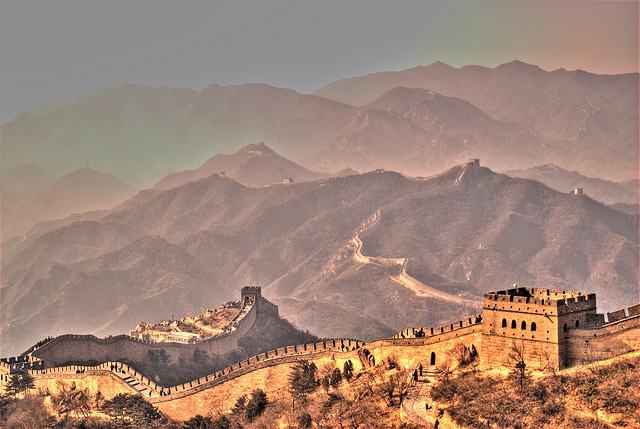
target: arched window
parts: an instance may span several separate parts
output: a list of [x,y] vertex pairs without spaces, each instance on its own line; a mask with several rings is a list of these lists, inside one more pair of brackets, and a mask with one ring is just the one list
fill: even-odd
[[532,322],[531,325],[531,331],[536,331],[537,327],[536,323],[534,322]]
[[431,365],[435,365],[436,363],[436,356],[435,352],[432,352],[430,358],[430,363]]
[[502,328],[506,328],[507,326],[507,321],[506,319],[502,319]]
[[567,332],[568,327],[567,324],[568,323],[564,323],[563,327],[563,331],[566,332]]
[[578,328],[580,327],[580,322],[581,321],[577,320],[575,322],[575,327]]
[[516,325],[517,325],[515,320],[512,320],[511,325],[511,329],[516,329]]
[[527,321],[522,321],[521,324],[521,330],[526,330],[527,325],[526,322]]

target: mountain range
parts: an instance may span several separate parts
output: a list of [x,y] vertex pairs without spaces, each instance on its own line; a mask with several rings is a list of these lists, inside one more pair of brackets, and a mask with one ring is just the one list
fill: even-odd
[[638,73],[615,75],[598,75],[580,70],[570,71],[563,69],[546,71],[534,65],[515,61],[492,68],[472,65],[456,68],[440,62],[405,70],[374,73],[333,82],[318,90],[314,94],[356,106],[366,105],[395,87],[421,88],[466,100],[498,120],[517,124],[533,133],[548,144],[545,150],[547,161],[596,177],[623,180],[637,177],[638,141]]
[[552,164],[546,164],[526,169],[518,170],[510,170],[503,172],[509,176],[520,177],[535,180],[542,182],[553,188],[562,192],[568,192],[576,188],[581,188],[593,198],[608,204],[620,203],[629,204],[638,204],[639,196],[640,183],[638,179],[621,182],[617,182],[585,176],[575,171],[568,171],[562,168]]
[[[214,174],[165,189],[145,189],[117,207],[34,231],[22,240],[3,245],[0,334],[4,355],[21,351],[42,336],[81,331],[101,335],[124,332],[141,320],[152,321],[202,310],[202,306],[237,296],[237,289],[246,284],[261,284],[265,296],[277,303],[286,319],[321,336],[338,335],[369,339],[389,335],[406,326],[436,325],[477,311],[481,293],[518,282],[529,286],[569,288],[597,292],[602,309],[620,308],[637,292],[638,216],[622,213],[584,195],[568,195],[531,180],[508,177],[472,163],[460,165],[425,180],[382,170],[287,185],[247,186],[225,175]],[[411,283],[397,281],[403,269],[425,293],[417,293]],[[361,248],[354,247],[356,234],[362,242]],[[358,253],[383,259],[369,261]]]
[[385,168],[416,176],[429,176],[473,157],[498,170],[522,169],[549,163],[590,176],[619,181],[637,178],[638,136],[638,74],[598,75],[582,71],[546,70],[516,61],[492,68],[473,66],[454,68],[442,63],[400,71],[375,73],[334,82],[309,95],[258,83],[229,86],[211,85],[201,90],[125,85],[98,89],[76,100],[37,107],[19,115],[1,127],[2,171],[27,163],[38,165],[56,175],[62,175],[87,163],[141,189],[153,185],[169,173],[198,168],[214,153],[234,153],[249,142],[262,141],[284,156],[312,170],[323,170],[329,173],[346,168],[358,170]]

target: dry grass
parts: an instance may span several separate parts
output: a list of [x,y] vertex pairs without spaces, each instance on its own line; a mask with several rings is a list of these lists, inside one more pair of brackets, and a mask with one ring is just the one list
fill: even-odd
[[438,383],[431,391],[432,398],[445,408],[453,420],[462,427],[479,428],[485,427],[518,429],[523,428],[620,428],[640,427],[640,385],[640,357],[631,357],[566,373],[557,374],[526,381],[522,389],[518,382],[510,378],[477,373],[466,373],[452,379]]

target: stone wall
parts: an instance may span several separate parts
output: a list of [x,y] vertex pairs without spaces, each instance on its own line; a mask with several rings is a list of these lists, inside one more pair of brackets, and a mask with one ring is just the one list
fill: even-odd
[[448,361],[451,365],[456,365],[453,349],[460,343],[470,349],[475,349],[482,359],[482,337],[480,327],[474,326],[443,334],[425,338],[405,339],[388,339],[376,341],[364,346],[375,358],[375,363],[379,364],[392,357],[401,368],[413,370],[420,365],[427,367],[432,365],[441,366]]
[[[483,366],[512,365],[503,358],[509,354],[504,348],[504,338],[484,335],[482,323],[463,323],[463,327],[454,323],[435,330],[433,335],[416,338],[388,338],[367,344],[351,339],[330,339],[322,342],[284,347],[252,357],[215,373],[172,387],[159,386],[126,365],[116,362],[107,362],[94,367],[82,366],[70,366],[31,371],[35,377],[39,388],[45,388],[54,393],[64,384],[74,383],[78,388],[88,388],[93,395],[99,390],[107,399],[118,393],[134,393],[139,390],[122,380],[134,378],[150,401],[170,416],[177,419],[185,419],[194,415],[229,410],[239,396],[258,388],[265,390],[270,398],[274,399],[286,394],[289,370],[295,361],[308,360],[320,366],[331,362],[341,368],[346,360],[351,360],[357,372],[368,363],[361,360],[365,349],[379,366],[391,356],[401,368],[413,369],[421,365],[425,368],[442,365],[447,361],[453,364],[456,357],[453,351],[459,343],[478,352]],[[640,348],[640,314],[596,328],[571,329],[563,337],[567,355],[573,363],[613,357]],[[548,358],[545,354],[557,350],[557,344],[537,340],[525,342],[525,359],[532,368],[546,366]],[[520,339],[508,339],[518,345]]]
[[53,373],[38,375],[34,377],[37,390],[54,394],[59,393],[63,387],[69,387],[73,385],[80,390],[87,389],[93,397],[99,392],[108,400],[120,393],[136,394],[138,392],[111,372],[104,370],[90,370],[83,373]]
[[188,344],[164,342],[160,343],[145,341],[127,335],[99,338],[92,335],[77,335],[71,334],[58,336],[32,351],[32,355],[44,361],[46,367],[56,367],[70,362],[109,361],[120,361],[141,362],[147,359],[150,351],[165,350],[171,361],[176,362],[181,358],[189,361],[196,349],[203,351],[210,355],[223,355],[238,348],[238,340],[244,336],[254,325],[260,306],[264,305],[268,311],[272,311],[273,304],[265,300],[260,299],[245,313],[241,319],[234,321],[234,329],[197,343]]
[[630,317],[612,322],[600,327],[569,330],[566,335],[566,355],[569,364],[576,364],[612,358],[619,355],[635,350],[640,350],[640,315],[635,315]]

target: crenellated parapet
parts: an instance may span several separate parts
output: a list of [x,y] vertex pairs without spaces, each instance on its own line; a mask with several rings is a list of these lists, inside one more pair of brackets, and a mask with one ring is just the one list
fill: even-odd
[[566,314],[596,309],[596,296],[594,293],[586,294],[579,292],[572,292],[556,289],[530,288],[516,287],[516,288],[486,293],[484,296],[484,303],[483,308],[497,310],[495,309],[532,313],[555,315]]
[[363,346],[364,342],[349,338],[333,338],[314,343],[287,346],[268,351],[236,363],[221,370],[175,386],[163,386],[156,383],[150,378],[144,375],[125,363],[108,361],[97,365],[68,365],[43,369],[36,369],[28,372],[37,377],[62,378],[70,376],[83,376],[98,373],[109,373],[126,383],[134,390],[148,398],[153,402],[160,402],[186,396],[219,384],[258,369],[287,362],[292,362],[315,357],[328,353],[347,353],[358,349]]
[[461,320],[437,327],[409,327],[395,334],[393,338],[403,339],[408,338],[420,338],[436,336],[471,326],[482,325],[482,315],[474,315],[462,320]]

